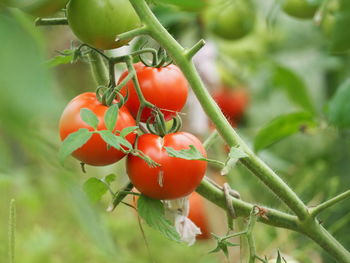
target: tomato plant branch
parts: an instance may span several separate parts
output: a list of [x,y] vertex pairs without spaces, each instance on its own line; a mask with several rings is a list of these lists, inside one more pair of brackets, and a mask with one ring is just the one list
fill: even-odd
[[203,47],[204,47],[205,43],[205,41],[206,40],[202,39],[196,43],[192,48],[187,51],[186,50],[186,55],[188,59],[192,59],[193,56]]
[[142,27],[137,28],[133,30],[122,33],[118,35],[117,35],[115,40],[116,42],[126,40],[128,40],[141,35],[148,34],[148,28],[146,26],[142,26]]
[[[130,0],[130,2],[139,16],[144,25],[148,28],[150,36],[154,39],[165,49],[173,60],[182,71],[187,79],[204,110],[216,127],[222,137],[230,147],[240,146],[248,157],[240,159],[241,163],[243,164],[256,176],[297,215],[298,219],[290,215],[280,214],[280,212],[268,210],[268,214],[269,220],[258,218],[262,221],[272,225],[288,228],[306,234],[331,255],[340,262],[350,262],[350,253],[326,231],[323,227],[318,224],[311,224],[309,229],[304,225],[309,225],[309,221],[311,217],[306,206],[291,188],[265,163],[259,158],[253,152],[244,142],[231,126],[205,87],[193,64],[186,55],[186,51],[169,33],[160,23],[154,15],[144,0]],[[202,195],[211,201],[224,208],[226,207],[223,192],[217,189],[209,183],[204,180],[196,190]],[[243,203],[240,199],[235,199],[233,204],[238,214],[247,215],[247,204]],[[239,208],[236,203],[240,203]],[[251,206],[248,210],[251,211]]]
[[100,54],[93,50],[90,50],[92,51],[88,53],[88,56],[92,73],[93,73],[93,77],[97,85],[104,86],[108,85],[109,81],[109,73],[103,60],[103,58]]
[[310,209],[310,214],[314,217],[316,216],[326,209],[346,199],[350,197],[350,190],[349,190],[340,194],[333,198],[322,203],[317,206]]
[[256,254],[256,248],[254,239],[253,234],[253,229],[257,220],[258,217],[255,210],[257,210],[256,209],[255,205],[252,210],[250,215],[246,233],[246,236],[249,248],[249,263],[253,263],[255,262]]
[[68,25],[68,21],[67,18],[63,17],[61,18],[37,18],[35,21],[35,25],[38,26],[49,26],[64,25]]

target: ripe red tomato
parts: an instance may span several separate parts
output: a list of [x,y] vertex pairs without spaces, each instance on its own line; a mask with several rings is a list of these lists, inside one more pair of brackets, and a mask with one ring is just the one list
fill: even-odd
[[127,162],[127,172],[131,181],[140,192],[152,198],[162,200],[168,200],[180,198],[188,195],[195,190],[200,183],[205,173],[207,165],[206,161],[188,160],[169,156],[164,147],[170,147],[176,150],[189,149],[191,144],[201,152],[203,156],[206,156],[206,152],[202,144],[194,135],[184,132],[179,132],[166,135],[163,138],[159,136],[151,134],[145,134],[139,137],[137,144],[138,149],[147,155],[153,160],[162,166],[153,168],[148,166],[146,162],[140,158],[132,155],[128,155]]
[[[100,103],[97,99],[95,93],[91,92],[86,93],[83,93],[74,98],[66,107],[63,112],[59,124],[59,128],[61,140],[63,140],[70,134],[77,131],[81,128],[86,128],[92,131],[94,129],[88,125],[80,118],[80,109],[85,108],[90,109],[99,119],[97,130],[107,130],[104,120],[104,116],[108,107]],[[102,166],[112,164],[116,162],[125,156],[124,153],[112,147],[108,148],[106,143],[102,139],[99,134],[93,134],[87,143],[77,150],[72,154],[75,158],[86,164],[97,166]],[[114,132],[119,131],[127,127],[134,126],[136,125],[135,121],[129,112],[127,108],[123,106],[119,110],[118,117]],[[129,142],[133,144],[135,140],[136,135],[132,133],[126,137]]]
[[129,40],[115,42],[117,35],[118,35],[136,28],[141,25],[139,18],[132,6],[128,0],[71,0],[67,7],[67,17],[70,27],[76,36],[83,42],[100,49],[111,49],[120,47],[128,43]]
[[247,106],[249,101],[249,97],[247,92],[245,89],[241,88],[236,89],[232,89],[228,87],[222,87],[214,92],[213,97],[224,114],[233,126],[236,126],[241,118]]
[[[166,67],[156,68],[148,67],[141,63],[134,64],[140,86],[145,99],[159,108],[160,108],[166,120],[169,120],[175,116],[176,116],[176,112],[180,112],[185,104],[188,96],[188,85],[187,81],[178,67],[174,65],[170,65]],[[132,115],[136,118],[140,104],[137,94],[132,81],[129,81],[121,90],[122,95],[125,96],[128,89],[129,97],[125,105],[130,111]],[[145,122],[151,115],[151,109],[145,108],[142,113],[141,117],[141,121]],[[126,70],[120,78],[119,83],[127,76],[128,72]]]
[[189,200],[190,204],[190,210],[188,218],[195,223],[196,226],[200,228],[202,234],[196,236],[197,239],[201,239],[203,240],[210,239],[211,235],[211,232],[209,223],[206,211],[205,210],[204,198],[194,191],[191,195]]

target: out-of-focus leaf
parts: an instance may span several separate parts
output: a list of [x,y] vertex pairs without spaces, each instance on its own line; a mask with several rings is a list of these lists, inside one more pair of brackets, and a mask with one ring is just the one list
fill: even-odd
[[64,140],[60,149],[59,155],[59,159],[61,163],[62,162],[72,153],[76,150],[83,146],[91,137],[93,133],[91,132],[87,129],[80,129],[76,132],[72,133]]
[[289,69],[285,67],[280,65],[275,65],[272,77],[272,83],[274,87],[283,89],[286,93],[289,99],[294,103],[302,108],[307,111],[314,112],[314,107],[310,98],[306,87],[303,81],[296,73]]
[[80,116],[83,121],[87,124],[95,129],[97,128],[99,122],[98,117],[95,115],[96,114],[89,109],[87,108],[82,108],[80,111]]
[[340,128],[349,128],[350,126],[350,79],[349,79],[338,88],[337,91],[330,101],[328,107],[328,116],[330,123],[334,124]]
[[201,0],[154,0],[155,3],[160,4],[169,4],[174,5],[187,10],[198,10],[202,8],[206,5],[205,1]]
[[168,238],[175,241],[180,242],[180,237],[176,230],[165,217],[164,207],[163,203],[159,200],[152,199],[143,195],[141,195],[137,202],[137,206],[139,215],[143,218],[150,227],[154,228],[159,231]]
[[340,0],[340,5],[338,11],[335,15],[335,23],[334,23],[332,32],[331,37],[331,42],[330,51],[333,53],[342,53],[350,49],[350,34],[348,33],[350,25],[350,1],[348,0]]
[[118,104],[113,104],[113,105],[109,107],[105,114],[104,118],[105,124],[108,130],[113,131],[115,127],[117,121],[119,110]]
[[102,196],[108,191],[108,189],[107,185],[100,180],[100,179],[93,177],[91,178],[90,178],[84,183],[83,188],[84,192],[86,193],[88,197],[92,202],[96,202],[100,200],[101,200]]
[[297,112],[280,116],[274,119],[264,127],[260,130],[255,138],[254,145],[255,150],[258,151],[267,147],[287,137],[300,131],[300,129],[306,126],[315,126],[315,121],[312,114],[308,112]]
[[46,65],[50,68],[55,67],[59,65],[65,64],[69,64],[73,62],[74,60],[74,50],[65,50],[60,53],[63,53],[53,58],[46,62]]

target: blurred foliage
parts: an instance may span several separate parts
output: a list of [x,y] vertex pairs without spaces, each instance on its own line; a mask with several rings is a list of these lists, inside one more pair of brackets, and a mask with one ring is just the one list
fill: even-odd
[[[58,65],[72,60],[64,57],[50,62],[51,68],[47,69],[47,62],[56,55],[53,50],[67,50],[73,37],[68,28],[34,28],[33,19],[14,9],[1,9],[0,14],[0,209],[0,262],[7,262],[7,237],[10,200],[15,197],[17,210],[16,251],[17,262],[39,263],[54,262],[223,262],[223,256],[206,253],[215,245],[212,241],[197,244],[190,247],[170,241],[143,223],[149,251],[140,231],[136,214],[131,207],[120,206],[112,215],[104,211],[111,199],[104,187],[98,196],[87,196],[82,190],[85,181],[92,177],[103,178],[111,173],[116,174],[116,180],[109,183],[116,190],[125,183],[125,173],[122,162],[116,165],[100,168],[87,167],[87,175],[83,174],[78,163],[71,158],[63,167],[58,162],[59,137],[57,130],[58,119],[65,103],[80,92],[92,90],[94,85],[86,67],[82,64]],[[266,142],[259,154],[297,193],[309,205],[315,205],[350,187],[349,81],[350,65],[347,29],[350,15],[347,0],[338,0],[344,8],[334,11],[335,23],[330,35],[311,20],[300,20],[288,16],[276,7],[274,1],[255,1],[257,13],[254,32],[237,41],[222,40],[206,30],[201,13],[192,12],[191,1],[168,1],[171,5],[164,4],[154,7],[155,12],[167,29],[185,46],[190,46],[201,37],[215,43],[219,54],[216,61],[220,76],[227,76],[224,81],[242,80],[249,90],[251,97],[250,105],[244,121],[237,131],[248,141],[253,143],[257,135],[265,131],[266,136],[259,135]],[[301,262],[334,262],[306,238],[288,231],[257,224],[254,229],[259,255],[276,256],[277,248]],[[226,178],[215,174],[220,172],[211,168],[210,175],[219,182],[228,180],[233,188],[239,191],[243,199],[255,203],[286,209],[277,199],[241,165],[237,165]],[[348,203],[344,202],[323,213],[320,217],[324,224],[346,247],[350,247]],[[210,205],[210,217],[215,234],[226,234],[225,213]],[[224,161],[227,156],[222,143],[217,143],[211,147],[210,157]],[[240,248],[232,248],[232,257],[238,261]],[[244,218],[235,222],[235,228],[243,228]],[[90,199],[97,200],[106,192],[99,203],[93,203]],[[295,118],[294,112],[308,111]],[[313,122],[305,128],[304,120]]]

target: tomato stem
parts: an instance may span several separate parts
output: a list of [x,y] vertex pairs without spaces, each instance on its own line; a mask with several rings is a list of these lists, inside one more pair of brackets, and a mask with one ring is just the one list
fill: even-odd
[[186,52],[186,56],[188,59],[192,59],[195,54],[203,47],[204,47],[205,43],[205,41],[206,40],[202,39],[196,43],[193,47]]
[[68,25],[68,21],[67,18],[63,17],[61,18],[37,18],[35,21],[35,25],[38,26],[49,26],[64,25]]

